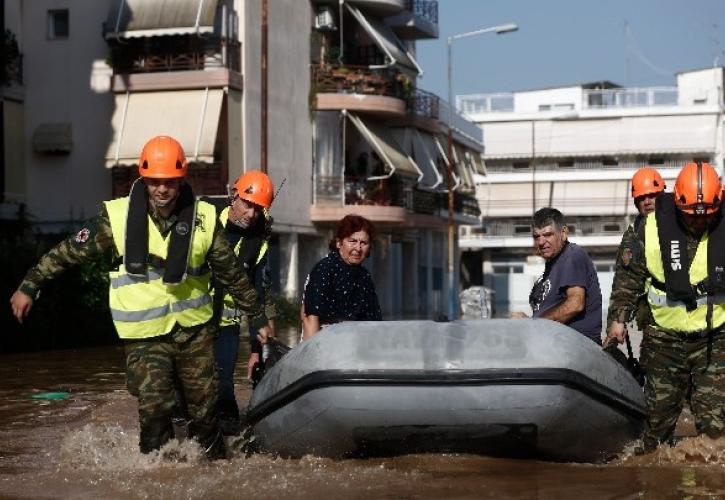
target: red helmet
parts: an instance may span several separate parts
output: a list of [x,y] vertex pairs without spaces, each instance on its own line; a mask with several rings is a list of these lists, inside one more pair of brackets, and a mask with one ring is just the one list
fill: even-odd
[[686,164],[681,171],[677,178],[674,189],[675,203],[682,212],[694,215],[708,215],[718,211],[722,202],[722,186],[719,176],[711,164],[698,161]]
[[272,181],[267,175],[260,171],[249,171],[238,178],[235,182],[234,186],[237,192],[239,198],[263,207],[268,209],[272,203],[274,195],[274,189]]
[[144,146],[139,161],[139,173],[141,177],[154,178],[176,178],[185,177],[187,172],[187,164],[184,151],[179,142],[168,136],[157,136],[149,140]]
[[657,170],[648,166],[644,166],[636,171],[632,178],[632,198],[635,199],[642,196],[663,192],[666,187],[664,180]]

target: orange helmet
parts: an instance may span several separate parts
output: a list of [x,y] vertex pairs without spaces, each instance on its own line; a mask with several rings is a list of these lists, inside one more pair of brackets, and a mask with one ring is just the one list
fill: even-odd
[[644,166],[636,171],[632,178],[632,198],[636,199],[637,197],[663,192],[666,187],[664,180],[657,170],[648,166]]
[[168,136],[157,136],[149,140],[144,146],[139,161],[139,173],[141,177],[154,178],[176,178],[185,177],[187,173],[187,164],[184,151],[179,142]]
[[274,187],[272,181],[267,175],[260,171],[250,171],[245,173],[236,180],[234,186],[237,192],[237,197],[268,209],[272,203],[274,195]]
[[714,168],[709,164],[698,161],[686,164],[678,175],[674,189],[675,203],[682,212],[695,215],[708,215],[718,211],[722,201],[722,187],[720,179]]

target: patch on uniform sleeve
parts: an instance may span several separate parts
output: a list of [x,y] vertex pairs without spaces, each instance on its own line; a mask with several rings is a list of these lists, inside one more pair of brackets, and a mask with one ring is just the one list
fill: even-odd
[[622,262],[625,267],[628,267],[631,262],[633,258],[633,254],[632,250],[628,247],[622,250],[621,259],[622,257]]
[[87,228],[82,228],[75,236],[74,241],[79,244],[83,244],[87,242],[90,236],[90,230]]

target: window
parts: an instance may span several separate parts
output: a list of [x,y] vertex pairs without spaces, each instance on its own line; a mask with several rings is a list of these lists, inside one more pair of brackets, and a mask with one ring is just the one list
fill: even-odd
[[513,162],[512,166],[514,170],[515,169],[528,169],[529,167],[529,162]]
[[574,161],[572,160],[563,160],[558,162],[558,167],[561,168],[573,168],[574,166]]
[[603,225],[603,231],[606,232],[620,232],[621,228],[619,224],[615,223],[607,223]]
[[52,10],[48,11],[48,39],[64,39],[69,37],[69,12],[66,8],[62,10]]
[[510,264],[493,264],[492,267],[493,274],[499,275],[514,274],[523,274],[524,269],[524,265]]
[[616,158],[608,157],[603,157],[602,162],[603,166],[618,166],[619,162]]
[[539,111],[547,111],[551,110],[551,105],[547,104],[543,104],[538,106]]
[[529,225],[516,225],[514,228],[514,234],[518,235],[523,234],[530,234],[532,230],[531,226]]

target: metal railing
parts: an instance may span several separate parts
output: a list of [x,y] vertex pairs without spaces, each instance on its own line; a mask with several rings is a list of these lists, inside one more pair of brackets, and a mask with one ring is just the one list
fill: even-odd
[[[333,205],[340,206],[347,205],[388,206],[401,207],[413,213],[443,216],[447,215],[448,205],[447,193],[424,191],[403,183],[395,176],[388,179],[369,181],[364,178],[349,176],[315,176],[315,204],[320,205]],[[477,199],[473,195],[461,193],[454,193],[454,213],[470,216],[480,216],[480,211]]]
[[[461,113],[453,110],[447,101],[439,98],[439,117],[440,121],[446,124],[451,123],[453,129],[458,131],[479,143],[483,144],[483,130],[469,118]],[[449,114],[452,113],[452,115],[449,122]]]
[[458,110],[464,113],[469,114],[492,113],[497,112],[510,112],[514,111],[514,93],[494,93],[492,94],[474,94],[470,95],[456,96],[456,106]]
[[412,12],[415,16],[420,17],[433,24],[438,25],[438,2],[435,0],[408,0],[407,5],[407,9]]
[[416,88],[412,96],[408,97],[406,101],[408,113],[415,116],[419,116],[429,118],[438,119],[440,114],[440,98],[436,95],[430,92]]
[[678,104],[678,91],[677,87],[649,87],[645,88],[626,88],[604,89],[587,89],[582,91],[583,95],[582,108],[616,108],[639,107],[674,106]]

